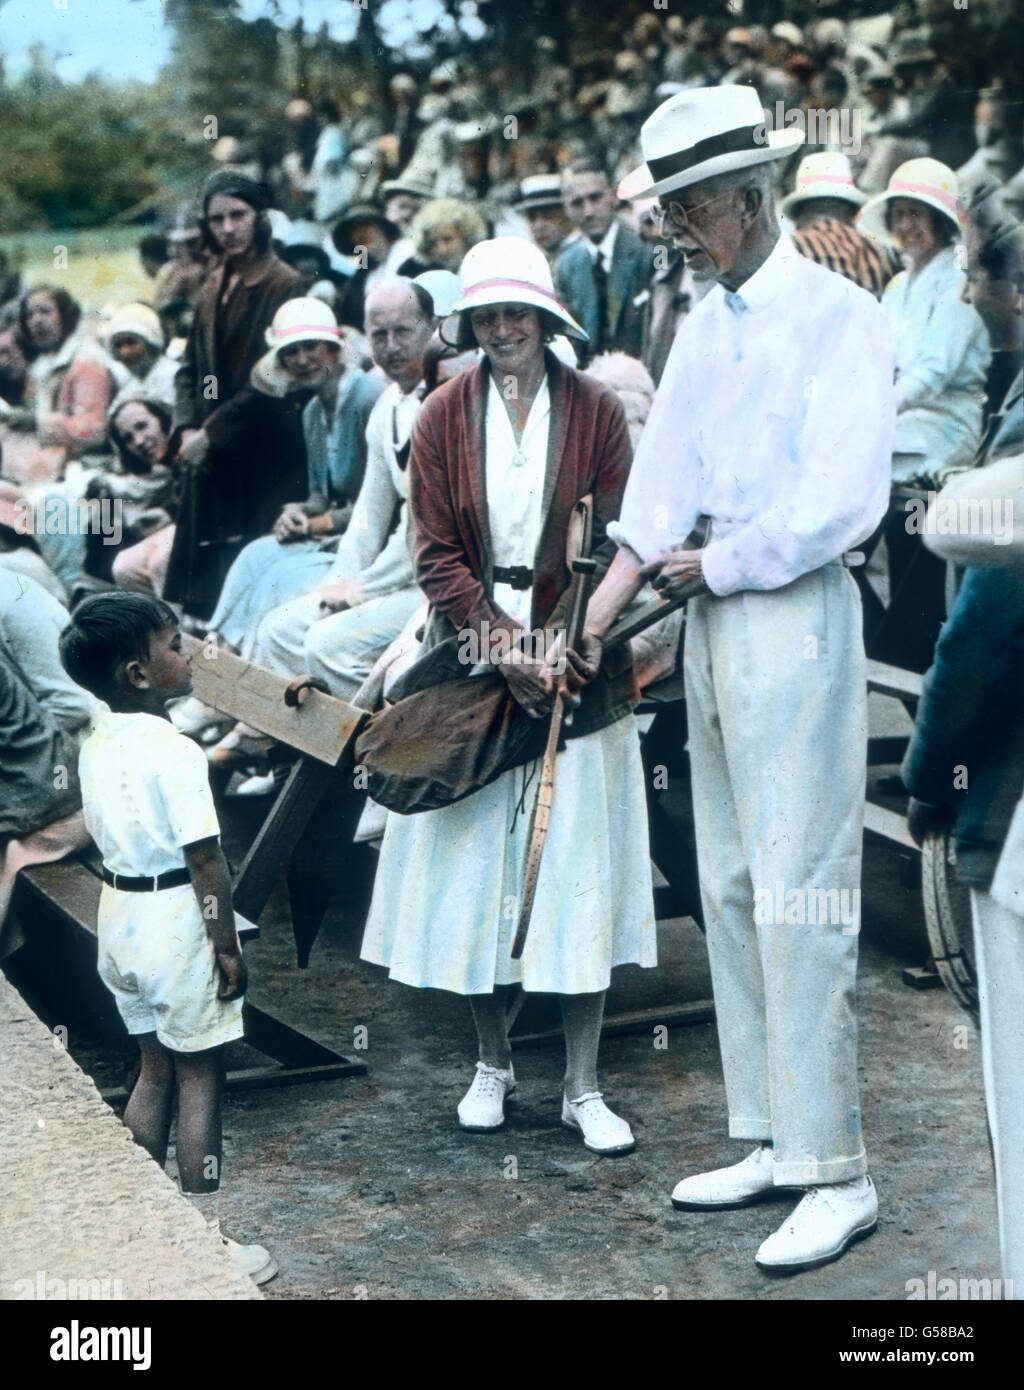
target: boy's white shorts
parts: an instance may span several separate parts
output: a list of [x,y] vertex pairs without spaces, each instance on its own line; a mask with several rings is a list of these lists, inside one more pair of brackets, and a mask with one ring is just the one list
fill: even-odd
[[114,995],[121,1016],[130,1035],[155,1032],[162,1045],[177,1052],[199,1052],[243,1037],[242,999],[225,1002],[217,997],[218,979],[214,949],[190,884],[150,893],[124,892],[104,884],[98,912],[98,965],[100,977]]

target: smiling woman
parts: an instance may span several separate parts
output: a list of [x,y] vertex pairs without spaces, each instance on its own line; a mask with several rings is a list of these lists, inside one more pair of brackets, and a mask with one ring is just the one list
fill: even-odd
[[[478,1034],[479,1058],[473,1083],[458,1108],[459,1125],[472,1133],[493,1130],[504,1124],[504,1100],[516,1086],[509,1053],[504,985],[561,995],[568,1063],[560,1118],[597,1154],[627,1153],[635,1144],[629,1125],[604,1105],[596,1080],[603,1001],[614,965],[656,963],[642,773],[629,713],[633,683],[628,654],[586,689],[562,755],[528,944],[520,961],[510,957],[516,912],[508,909],[521,899],[533,789],[526,768],[513,768],[452,805],[388,819],[362,951],[364,958],[388,967],[393,980],[469,995]],[[522,239],[499,238],[474,247],[461,267],[459,343],[479,342],[484,358],[426,401],[413,439],[409,485],[417,538],[417,581],[430,603],[421,660],[427,670],[456,635],[471,635],[522,711],[537,719],[548,717],[556,694],[552,668],[530,639],[539,626],[565,627],[568,579],[564,553],[570,514],[581,496],[594,496],[594,557],[603,565],[613,551],[604,529],[617,512],[631,452],[622,408],[610,391],[562,364],[544,345],[550,330],[587,337],[555,297],[544,252]],[[481,843],[503,846],[495,860],[474,851]]]

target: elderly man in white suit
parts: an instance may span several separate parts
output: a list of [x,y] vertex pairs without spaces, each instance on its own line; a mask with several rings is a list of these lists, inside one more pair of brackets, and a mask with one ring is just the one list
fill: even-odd
[[[789,1219],[762,1243],[755,1259],[766,1271],[793,1272],[832,1260],[877,1225],[877,1198],[866,1168],[857,1082],[855,987],[866,739],[866,691],[860,598],[844,557],[871,534],[887,507],[893,424],[893,354],[886,322],[876,300],[849,281],[799,255],[779,230],[772,192],[772,164],[802,139],[792,130],[766,133],[757,92],[738,86],[685,91],[669,99],[647,120],[640,135],[646,164],[622,182],[620,197],[658,197],[665,229],[697,278],[717,280],[676,336],[631,473],[614,537],[621,548],[589,607],[588,631],[572,664],[583,681],[599,666],[602,635],[647,578],[666,596],[689,595],[685,671],[698,860],[732,1138],[757,1144],[742,1162],[682,1180],[672,1194],[676,1208],[704,1211],[744,1205],[784,1191],[805,1190]],[[702,551],[680,548],[700,515],[711,518],[710,539]]]

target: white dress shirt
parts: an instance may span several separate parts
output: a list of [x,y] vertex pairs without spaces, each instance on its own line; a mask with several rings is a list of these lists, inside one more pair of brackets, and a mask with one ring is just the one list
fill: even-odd
[[600,242],[594,242],[588,237],[581,238],[583,244],[589,253],[592,263],[596,263],[599,252],[603,256],[605,269],[610,271],[618,228],[618,218],[613,218],[609,228]]
[[681,546],[701,514],[715,523],[703,556],[704,579],[714,594],[776,589],[835,559],[871,534],[888,506],[894,416],[893,349],[884,314],[874,298],[844,278],[802,257],[784,236],[734,297],[717,284],[690,313],[678,331],[636,453],[619,520],[608,533],[647,561],[668,548]]
[[[508,412],[497,383],[492,375],[488,391],[485,426],[485,483],[493,564],[503,567],[523,565],[532,568],[542,522],[542,500],[547,458],[550,417],[550,396],[546,376],[533,402],[518,447]],[[508,615],[529,626],[532,589],[516,589],[505,583],[494,584],[494,600]]]

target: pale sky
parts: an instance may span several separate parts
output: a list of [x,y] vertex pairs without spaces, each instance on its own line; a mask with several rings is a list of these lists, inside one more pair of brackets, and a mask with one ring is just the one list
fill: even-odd
[[[30,47],[38,41],[53,55],[58,76],[68,81],[77,81],[93,71],[112,80],[131,78],[150,82],[169,57],[171,36],[164,22],[162,0],[0,0],[0,47],[8,77],[15,77],[26,66]],[[341,42],[353,36],[358,16],[354,5],[343,0],[278,0],[279,21],[286,27],[301,15],[308,30],[314,32],[326,21],[331,37]],[[411,43],[417,31],[439,18],[443,10],[438,0],[386,0],[381,7],[381,19],[388,42],[402,49]],[[266,0],[242,0],[241,10],[245,18],[257,18],[270,12]]]

